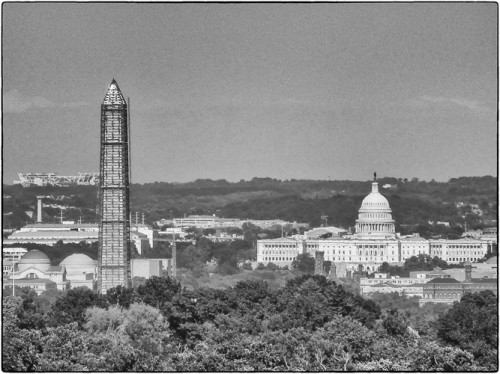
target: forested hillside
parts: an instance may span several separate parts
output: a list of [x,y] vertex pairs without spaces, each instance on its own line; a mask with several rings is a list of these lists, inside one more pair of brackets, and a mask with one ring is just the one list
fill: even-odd
[[[131,188],[131,211],[145,214],[146,223],[150,223],[163,218],[181,217],[185,214],[215,214],[220,217],[260,219],[280,219],[308,223],[314,226],[321,225],[320,215],[328,215],[328,224],[346,227],[353,226],[362,200],[371,190],[371,181],[342,181],[280,180],[269,178],[255,178],[251,180],[233,183],[223,180],[202,179],[187,183],[161,183],[133,184]],[[390,178],[378,178],[381,193],[387,197],[391,205],[398,230],[404,232],[408,226],[422,225],[421,230],[435,232],[428,228],[429,222],[443,221],[462,226],[466,220],[469,228],[478,228],[491,224],[491,219],[497,219],[497,177],[486,176],[453,178],[447,182],[424,181]],[[37,187],[23,188],[18,185],[11,186],[3,185],[4,228],[15,228],[35,220],[26,214],[35,209],[37,195],[48,196],[44,201],[44,222],[58,222],[61,208],[64,205],[64,220],[77,220],[81,218],[83,222],[96,222],[97,187],[90,186],[54,187]]]

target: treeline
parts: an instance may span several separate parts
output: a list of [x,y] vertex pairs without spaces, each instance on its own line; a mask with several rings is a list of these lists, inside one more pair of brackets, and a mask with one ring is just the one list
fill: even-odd
[[[329,215],[329,223],[346,227],[353,226],[362,198],[371,191],[371,181],[283,180],[268,178],[255,178],[251,180],[232,183],[225,180],[200,179],[186,183],[170,183],[160,182],[131,185],[131,211],[145,214],[146,222],[150,224],[163,218],[181,217],[186,214],[215,214],[222,217],[261,219],[282,219],[308,223],[315,226],[321,224],[320,215]],[[496,199],[497,189],[497,178],[490,176],[453,178],[446,182],[424,181],[387,177],[378,179],[380,191],[387,197],[392,207],[397,224],[408,225],[426,224],[430,221],[445,221],[451,224],[464,224],[463,216],[470,215],[468,227],[480,227],[482,218],[464,208],[458,209],[455,202],[480,205],[485,219],[496,219],[497,209]],[[56,197],[45,199],[45,204],[61,204],[75,208],[64,211],[64,219],[89,221],[97,219],[96,210],[98,203],[97,186],[43,187],[23,188],[19,185],[4,185],[3,196],[4,212],[4,227],[19,227],[24,222],[33,222],[24,212],[35,209],[37,195]],[[44,221],[58,221],[59,209],[46,207]],[[64,195],[64,200],[56,199]]]
[[62,293],[37,296],[31,291],[16,297],[4,295],[3,309],[2,370],[7,371],[496,371],[498,367],[497,350],[497,299],[490,291],[467,295],[437,319],[423,321],[415,326],[406,313],[391,309],[382,309],[373,301],[351,294],[342,286],[321,276],[305,275],[289,280],[284,288],[270,289],[265,281],[245,281],[225,290],[202,289],[188,292],[174,279],[153,277],[134,289],[118,287],[101,296],[85,288],[77,288]]

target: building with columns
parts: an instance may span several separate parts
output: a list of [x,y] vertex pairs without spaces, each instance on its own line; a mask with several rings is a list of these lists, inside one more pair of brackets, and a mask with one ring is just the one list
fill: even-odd
[[364,198],[358,213],[358,218],[356,221],[356,232],[355,237],[361,239],[395,239],[395,226],[394,221],[392,218],[392,211],[386,198],[378,192],[378,182],[372,182],[372,192]]
[[[480,260],[486,255],[489,246],[496,242],[496,238],[486,240],[465,238],[457,240],[430,240],[422,238],[417,234],[405,237],[398,236],[395,232],[395,223],[392,217],[392,212],[388,200],[378,191],[378,182],[373,182],[371,191],[362,202],[353,235],[334,236],[325,239],[319,238],[310,239],[301,237],[257,240],[257,262],[265,265],[270,262],[274,263],[279,266],[290,266],[299,253],[309,253],[314,259],[316,251],[324,252],[324,260],[343,264],[342,269],[349,270],[356,270],[360,265],[369,272],[377,271],[380,265],[384,262],[395,265],[404,263],[406,259],[419,254],[427,254],[432,257],[437,256],[452,264],[457,264],[467,261],[474,262]],[[336,274],[341,278],[344,274]]]

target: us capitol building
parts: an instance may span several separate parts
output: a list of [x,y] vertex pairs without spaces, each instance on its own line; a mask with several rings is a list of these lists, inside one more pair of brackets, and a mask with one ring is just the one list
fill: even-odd
[[317,251],[324,252],[324,260],[334,262],[338,277],[343,277],[346,270],[356,270],[360,265],[369,272],[377,271],[380,265],[384,262],[394,265],[403,263],[406,259],[419,254],[429,254],[432,258],[436,256],[451,264],[457,264],[467,261],[474,262],[483,258],[492,244],[497,242],[493,237],[486,240],[465,238],[456,240],[447,240],[443,239],[431,240],[425,239],[416,234],[406,237],[401,237],[395,233],[395,223],[392,217],[392,211],[386,198],[378,192],[378,182],[372,182],[372,192],[363,199],[355,227],[355,234],[326,238],[315,238],[298,236],[273,239],[257,240],[257,263],[267,264],[271,262],[279,266],[290,266],[295,258],[302,253],[308,253],[314,258]]

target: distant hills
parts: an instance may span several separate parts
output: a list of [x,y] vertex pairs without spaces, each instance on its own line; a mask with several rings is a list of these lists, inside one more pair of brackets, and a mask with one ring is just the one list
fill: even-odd
[[[192,214],[215,214],[220,217],[263,219],[282,219],[290,221],[305,222],[318,227],[321,223],[320,215],[328,215],[328,224],[346,227],[353,226],[362,200],[371,190],[371,181],[281,180],[270,178],[253,178],[252,180],[233,183],[223,180],[200,179],[186,183],[169,183],[161,182],[131,185],[131,208],[133,216],[138,212],[140,218],[144,212],[146,222],[151,223],[162,218],[169,218]],[[451,178],[448,182],[425,181],[386,177],[377,179],[381,193],[389,199],[398,231],[408,226],[427,225],[429,221],[435,222],[440,221],[462,226],[467,219],[469,228],[487,226],[497,215],[497,178],[491,176]],[[36,195],[48,196],[44,201],[44,222],[58,222],[62,206],[64,219],[86,222],[97,221],[98,188],[94,186],[46,187],[23,188],[18,185],[3,185],[3,228],[15,228],[35,220]]]

